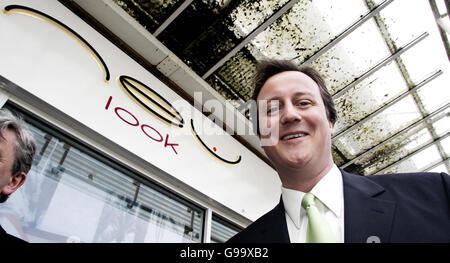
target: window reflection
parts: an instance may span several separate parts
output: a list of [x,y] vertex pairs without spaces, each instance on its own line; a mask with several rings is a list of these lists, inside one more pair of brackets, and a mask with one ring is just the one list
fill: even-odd
[[163,189],[133,178],[122,168],[74,143],[69,143],[66,137],[53,134],[54,133],[35,121],[30,119],[29,127],[35,136],[38,146],[36,157],[25,184],[0,206],[0,223],[7,232],[30,242],[198,242],[202,241],[204,212],[187,201]]
[[213,214],[212,218],[211,239],[211,243],[224,243],[233,236],[242,230],[242,229],[217,216]]

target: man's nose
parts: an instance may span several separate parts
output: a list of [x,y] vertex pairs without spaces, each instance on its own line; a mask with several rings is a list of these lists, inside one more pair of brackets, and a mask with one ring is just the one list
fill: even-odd
[[281,117],[281,121],[280,119],[281,124],[285,124],[293,122],[298,122],[302,120],[301,114],[297,108],[291,103],[286,103],[283,110],[282,109]]

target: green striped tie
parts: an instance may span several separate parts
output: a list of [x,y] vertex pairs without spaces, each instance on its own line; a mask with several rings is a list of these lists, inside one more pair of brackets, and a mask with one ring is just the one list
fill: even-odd
[[316,199],[314,195],[308,192],[303,198],[302,202],[302,206],[306,211],[308,218],[308,225],[306,239],[306,243],[336,243],[336,238],[331,229],[329,225],[317,209],[315,201]]

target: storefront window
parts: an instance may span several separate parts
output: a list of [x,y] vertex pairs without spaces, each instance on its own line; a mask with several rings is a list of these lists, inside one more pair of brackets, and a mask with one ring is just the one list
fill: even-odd
[[49,128],[31,118],[24,116],[37,141],[38,150],[31,170],[28,174],[26,183],[10,197],[8,201],[0,205],[0,223],[7,232],[30,242],[189,242],[202,242],[204,211],[178,196],[143,179],[122,167]]
[[211,239],[211,243],[224,243],[233,236],[242,230],[242,229],[223,219],[213,214],[212,219]]

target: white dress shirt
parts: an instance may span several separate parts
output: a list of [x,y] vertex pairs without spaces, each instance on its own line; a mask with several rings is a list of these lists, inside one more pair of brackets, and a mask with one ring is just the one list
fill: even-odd
[[[342,174],[334,163],[332,169],[314,186],[310,192],[322,202],[317,202],[317,208],[321,214],[329,224],[335,235],[338,243],[344,243],[344,211],[343,188]],[[288,231],[291,243],[305,243],[308,221],[305,209],[301,208],[301,201],[306,193],[296,190],[289,189],[282,187],[282,198],[285,210]]]

